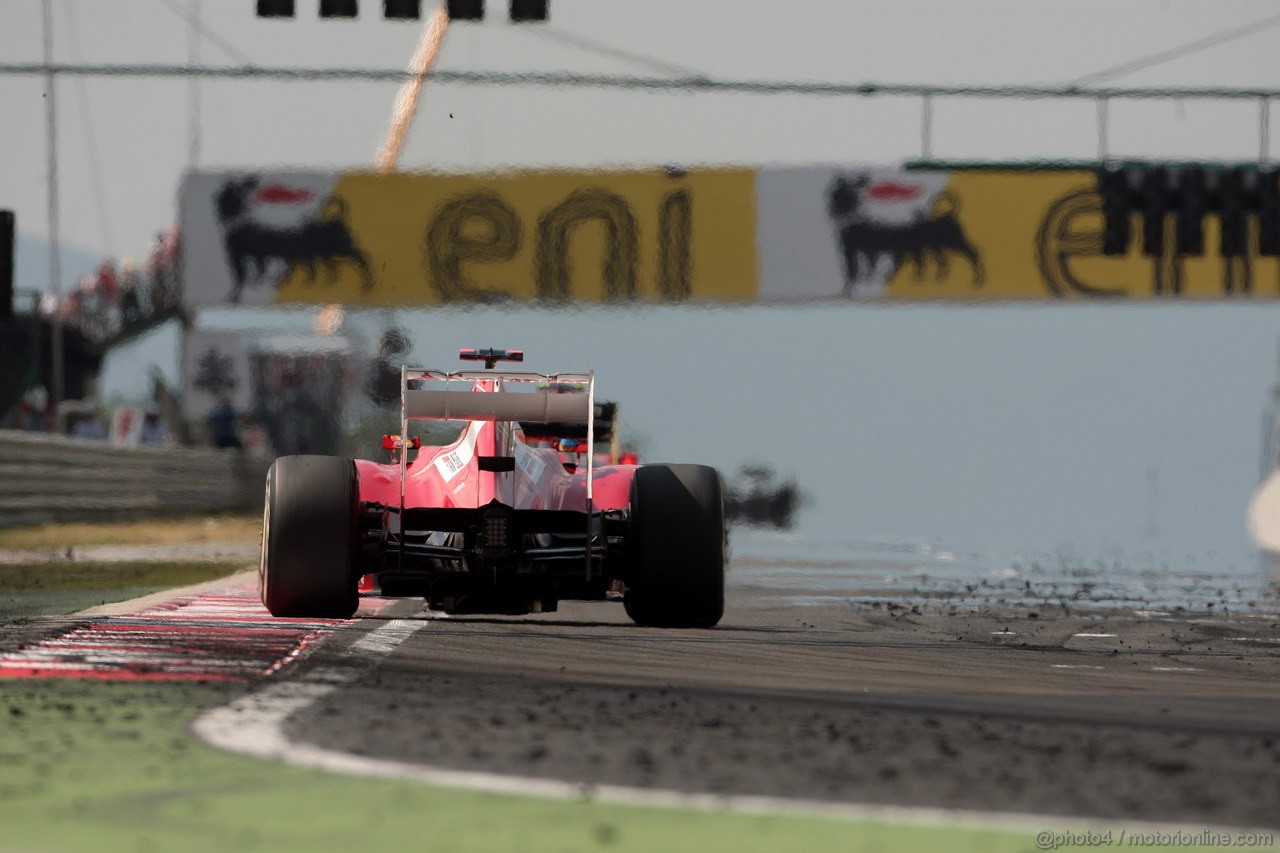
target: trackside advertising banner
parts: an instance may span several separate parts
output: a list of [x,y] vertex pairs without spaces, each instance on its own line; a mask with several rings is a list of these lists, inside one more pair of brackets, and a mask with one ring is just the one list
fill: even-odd
[[1265,216],[1204,211],[1197,246],[1175,237],[1186,218],[1173,208],[1145,226],[1139,197],[1124,241],[1104,252],[1104,209],[1099,174],[1085,169],[924,171],[858,165],[793,168],[506,173],[482,175],[261,172],[190,174],[182,189],[183,285],[187,305],[330,303],[409,306],[453,303],[666,302],[790,302],[816,300],[980,300],[1269,297],[1280,295],[1280,262],[1263,253]]
[[271,304],[293,302],[405,305],[461,302],[755,300],[758,293],[755,241],[754,173],[745,169],[684,172],[532,172],[487,176],[412,174],[193,174],[186,180],[182,196],[185,295],[189,304]]

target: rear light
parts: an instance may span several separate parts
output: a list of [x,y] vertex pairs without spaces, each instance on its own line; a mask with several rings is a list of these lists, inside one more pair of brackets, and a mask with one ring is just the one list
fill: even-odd
[[492,513],[484,517],[483,529],[484,545],[485,549],[494,548],[507,548],[509,543],[509,517],[503,513]]

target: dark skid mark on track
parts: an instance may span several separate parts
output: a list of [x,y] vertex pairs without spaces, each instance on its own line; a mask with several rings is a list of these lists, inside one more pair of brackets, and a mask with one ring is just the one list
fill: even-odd
[[342,747],[358,754],[445,767],[570,780],[587,784],[616,784],[722,794],[752,794],[824,800],[1187,821],[1198,819],[1253,825],[1278,825],[1274,805],[1280,795],[1280,739],[1036,720],[948,712],[942,708],[909,711],[819,700],[670,688],[618,688],[555,682],[531,683],[469,675],[400,674],[317,703],[289,723],[289,736]]
[[[1121,614],[1054,616],[996,612],[955,616],[925,608],[908,620],[850,606],[793,608],[737,595],[727,625],[707,632],[636,629],[600,606],[566,604],[552,622],[528,618],[436,619],[353,685],[330,694],[286,721],[289,738],[361,755],[452,769],[718,794],[752,794],[821,800],[1255,826],[1280,826],[1280,715],[1280,656],[1263,645],[1218,647],[1216,637],[1272,637],[1275,625],[1168,623]],[[1079,634],[1104,629],[1116,639],[1080,639]],[[327,646],[309,658],[307,666],[325,666]]]

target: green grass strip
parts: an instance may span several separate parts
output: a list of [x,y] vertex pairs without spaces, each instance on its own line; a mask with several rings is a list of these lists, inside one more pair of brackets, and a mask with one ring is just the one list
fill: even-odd
[[126,600],[167,589],[198,583],[227,576],[244,567],[242,562],[65,562],[9,565],[0,563],[0,625],[36,616],[66,614],[92,606]]
[[554,801],[438,789],[410,783],[329,775],[222,753],[188,736],[186,728],[198,709],[227,699],[227,688],[199,685],[43,680],[0,682],[0,849],[31,851],[295,851],[404,850],[557,853],[564,851],[761,851],[1033,851],[1031,834],[785,817],[763,817],[612,806],[586,801]]

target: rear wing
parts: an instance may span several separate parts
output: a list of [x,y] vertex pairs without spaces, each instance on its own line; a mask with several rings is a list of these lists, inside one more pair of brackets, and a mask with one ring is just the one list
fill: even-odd
[[[594,425],[594,376],[593,372],[549,374],[495,370],[446,372],[404,367],[401,376],[402,419],[517,421],[552,423],[585,424],[589,433]],[[409,382],[440,382],[439,388],[409,388]],[[493,390],[475,391],[476,382],[493,382]],[[537,386],[521,390],[504,390],[506,383]]]
[[[522,421],[521,426],[526,437],[547,438],[573,437],[585,440],[587,433],[587,421],[555,421],[551,422],[539,421]],[[602,401],[595,404],[594,437],[596,442],[613,443],[617,434],[618,406],[617,401]]]
[[[430,369],[401,367],[401,448],[409,446],[409,420],[439,420],[506,421],[525,423],[582,425],[587,442],[586,492],[589,509],[591,505],[596,413],[594,372],[546,374],[526,371],[476,370],[443,371]],[[400,452],[402,504],[408,453]],[[480,381],[489,384],[483,391],[476,388]],[[508,383],[521,390],[506,390]],[[418,384],[431,387],[410,387],[410,383]]]

